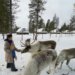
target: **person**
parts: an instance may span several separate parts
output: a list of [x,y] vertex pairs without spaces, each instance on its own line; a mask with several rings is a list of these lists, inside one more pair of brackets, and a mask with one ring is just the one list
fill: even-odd
[[20,52],[20,50],[16,48],[12,39],[12,34],[10,32],[8,35],[7,33],[7,38],[5,40],[4,51],[5,49],[5,59],[7,63],[7,64],[6,68],[10,68],[12,72],[13,71],[18,71],[18,69],[16,69],[15,64],[15,60],[13,59],[17,59],[17,57],[15,51]]

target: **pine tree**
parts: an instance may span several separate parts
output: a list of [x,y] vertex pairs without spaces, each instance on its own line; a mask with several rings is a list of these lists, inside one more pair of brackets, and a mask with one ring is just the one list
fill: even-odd
[[59,30],[61,32],[67,30],[68,26],[67,27],[66,23],[64,23]]
[[50,19],[48,19],[45,29],[48,33],[50,30],[49,29],[50,23]]
[[0,0],[0,31],[1,33],[5,33],[9,32],[9,15],[8,10],[9,12],[7,5],[7,0]]
[[31,3],[29,4],[30,12],[29,10],[30,13],[29,18],[34,21],[35,25],[36,25],[35,29],[36,33],[36,35],[35,39],[37,40],[37,32],[39,21],[39,20],[41,17],[40,13],[41,15],[42,11],[46,10],[44,8],[44,4],[47,2],[44,0],[31,0]]
[[53,31],[52,30],[56,29],[55,24],[55,22],[53,21],[50,22],[49,31]]
[[73,8],[73,12],[72,16],[70,20],[69,31],[75,30],[75,4],[74,2]]
[[34,33],[35,29],[35,25],[33,20],[32,22],[30,19],[29,24],[29,32]]
[[55,28],[58,29],[59,21],[59,17],[57,17],[56,13],[53,18],[53,22],[55,22]]
[[[0,0],[0,31],[1,33],[7,33],[12,31],[12,28],[14,24],[14,15],[13,15],[13,11],[12,10],[16,9],[16,8],[14,8],[14,7],[18,7],[17,4],[14,4],[12,3],[12,0]],[[15,6],[13,7],[13,6]],[[17,1],[17,0],[16,1]]]
[[45,24],[43,20],[44,19],[40,19],[38,25],[38,29],[43,28],[45,29]]
[[13,28],[15,24],[15,14],[18,12],[17,9],[19,6],[17,3],[20,1],[18,0],[12,0],[14,1],[10,0],[9,0],[8,4],[9,3],[8,5],[10,18],[10,28],[11,30],[9,31],[13,32]]
[[55,23],[52,19],[51,23],[49,19],[48,19],[45,29],[47,32],[51,32],[50,31],[55,29]]

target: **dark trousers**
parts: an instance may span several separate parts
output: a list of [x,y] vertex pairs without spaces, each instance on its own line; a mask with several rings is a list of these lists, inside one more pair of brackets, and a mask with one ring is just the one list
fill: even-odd
[[14,61],[13,63],[7,63],[7,68],[10,68],[12,72],[13,71],[16,70]]
[[7,63],[6,69],[7,68],[11,68],[11,63]]

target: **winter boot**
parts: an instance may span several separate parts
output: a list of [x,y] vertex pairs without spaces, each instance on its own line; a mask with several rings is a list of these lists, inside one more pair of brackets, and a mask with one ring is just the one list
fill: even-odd
[[11,71],[15,71],[15,72],[19,70],[15,68],[15,64],[13,63],[11,63]]
[[6,69],[7,68],[11,68],[11,63],[7,63]]

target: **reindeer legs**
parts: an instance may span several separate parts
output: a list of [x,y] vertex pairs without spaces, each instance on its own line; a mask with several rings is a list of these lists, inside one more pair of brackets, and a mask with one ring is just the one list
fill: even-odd
[[59,69],[61,69],[63,64],[63,60],[60,65]]
[[48,69],[47,74],[50,74],[51,71],[50,70],[51,69],[49,64],[49,70]]
[[75,69],[71,69],[73,68],[69,66],[70,59],[68,59],[66,63],[66,64],[71,71],[75,71]]
[[66,64],[71,71],[73,70],[69,65],[70,60],[68,59],[66,63]]
[[55,61],[53,62],[49,65],[49,71],[48,69],[47,74],[49,74],[53,72],[54,74],[55,68]]

